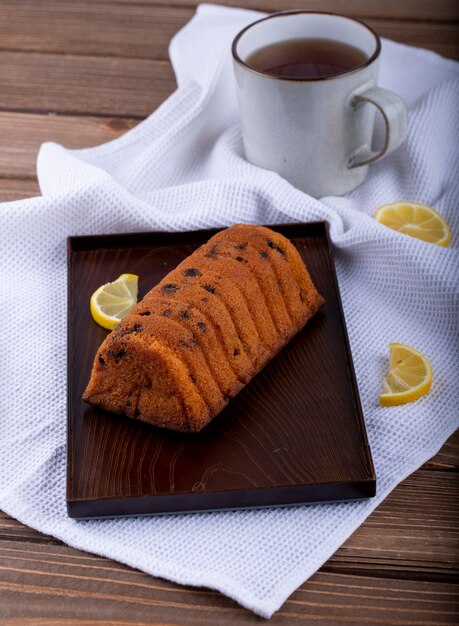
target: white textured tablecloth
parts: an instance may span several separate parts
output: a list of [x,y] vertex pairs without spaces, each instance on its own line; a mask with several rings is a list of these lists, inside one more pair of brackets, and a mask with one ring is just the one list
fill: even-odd
[[[336,550],[381,501],[403,479],[435,453],[458,425],[457,374],[459,369],[458,326],[458,295],[459,177],[457,156],[459,95],[458,64],[430,52],[384,41],[380,84],[401,94],[409,108],[409,133],[405,144],[391,156],[373,166],[364,184],[346,197],[309,198],[275,174],[254,167],[243,160],[230,55],[230,43],[236,32],[261,14],[205,5],[172,42],[170,51],[179,86],[176,92],[145,121],[119,139],[97,148],[73,151],[51,143],[43,145],[38,158],[38,175],[43,197],[0,205],[0,239],[2,328],[0,335],[0,508],[25,523],[81,549],[116,559],[152,574],[184,583],[214,587],[266,618]],[[328,219],[336,254],[337,270],[360,392],[378,480],[377,498],[363,502],[261,510],[80,522],[67,518],[65,500],[66,426],[66,239],[68,235],[153,230],[185,230],[243,222],[270,223]],[[414,404],[385,409],[377,404],[390,341],[400,341],[422,350],[434,367],[432,392]],[[447,218],[453,232],[450,247],[442,248],[393,232],[374,221],[371,216],[380,204],[406,198],[432,205]]]

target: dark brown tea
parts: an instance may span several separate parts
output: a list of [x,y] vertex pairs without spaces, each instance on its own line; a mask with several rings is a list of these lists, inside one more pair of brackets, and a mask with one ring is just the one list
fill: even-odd
[[246,60],[246,64],[255,69],[275,76],[293,78],[313,79],[340,75],[365,63],[368,58],[361,50],[347,44],[336,41],[324,39],[291,39],[266,46],[252,53]]

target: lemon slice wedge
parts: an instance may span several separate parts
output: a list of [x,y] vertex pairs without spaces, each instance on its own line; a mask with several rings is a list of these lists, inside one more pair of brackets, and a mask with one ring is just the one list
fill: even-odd
[[107,283],[99,287],[92,295],[90,301],[90,308],[93,319],[102,327],[109,330],[113,330],[118,323],[130,312],[137,302],[138,294],[138,276],[133,274],[122,274],[119,278],[112,282]]
[[447,246],[451,236],[450,229],[447,223],[439,213],[431,207],[420,203],[407,201],[402,201],[389,204],[385,204],[378,208],[374,216],[377,221],[390,228],[404,234],[441,246]]
[[380,396],[380,403],[384,406],[390,406],[403,404],[411,402],[426,394],[430,390],[432,381],[432,367],[426,357],[421,354],[418,350],[400,343],[393,343],[389,344],[390,350],[389,369],[384,378],[383,385],[383,392]]

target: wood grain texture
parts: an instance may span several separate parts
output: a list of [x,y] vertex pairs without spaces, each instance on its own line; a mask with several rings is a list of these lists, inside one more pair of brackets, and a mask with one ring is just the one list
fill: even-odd
[[172,69],[168,61],[106,57],[92,57],[52,54],[0,51],[0,110],[40,112],[76,113],[82,115],[100,115],[134,117],[145,117],[154,110],[175,90],[176,84]]
[[[327,11],[332,11],[364,18],[385,16],[400,19],[439,21],[450,21],[459,19],[459,6],[455,0],[387,0],[383,3],[378,0],[310,0],[306,3],[302,0],[290,0],[285,6],[278,0],[213,0],[213,4],[220,4],[228,6],[243,7],[248,9],[271,12],[289,9],[303,9]],[[174,8],[184,6],[196,7],[198,0],[168,0],[167,5]],[[156,0],[139,0],[139,4],[149,6],[167,3]],[[129,4],[131,0],[112,0],[112,5],[124,5]],[[105,4],[107,0],[93,0],[98,4]]]
[[430,470],[459,470],[459,429],[451,436],[441,449],[424,467]]
[[[45,0],[41,2],[19,3],[15,0],[3,0],[0,4],[0,49],[7,50],[59,53],[67,55],[104,56],[168,60],[168,45],[172,37],[193,15],[195,6],[176,6],[172,11],[169,4],[160,5],[139,3],[77,2],[70,0]],[[415,19],[408,19],[401,14],[386,20],[376,8],[376,2],[365,3],[369,12],[362,11],[356,14],[363,17],[382,36],[391,38],[407,44],[431,48],[445,55],[457,58],[459,54],[459,25],[452,21],[454,3],[440,2],[435,16],[422,17],[417,14]],[[355,9],[349,10],[349,3],[329,2],[307,7],[323,10],[337,10],[353,16]],[[405,2],[396,4],[403,10]],[[441,18],[442,10],[445,17]]]
[[402,20],[393,20],[370,18],[365,20],[381,37],[385,37],[405,44],[432,50],[446,57],[457,59],[459,58],[459,24],[450,22],[426,22]]
[[376,510],[326,564],[325,569],[331,571],[373,572],[391,577],[425,579],[427,571],[430,579],[448,579],[459,574],[459,483],[459,475],[453,472],[433,472],[426,470],[419,470],[411,476],[387,497]]
[[45,52],[79,55],[153,59],[168,59],[168,45],[171,38],[193,15],[195,8],[178,6],[171,10],[167,3],[160,5],[131,2],[116,5],[109,1],[97,3],[88,1],[60,0],[45,0],[38,2],[17,2],[17,0],[3,0],[0,4],[0,49],[7,50]]
[[[125,118],[29,114],[6,112],[0,112],[0,178],[16,177],[21,178],[36,178],[36,161],[39,148],[42,143],[49,141],[60,143],[68,148],[78,148],[89,147],[113,140],[132,128],[137,124],[137,120]],[[0,182],[0,194],[2,188]]]
[[39,185],[37,179],[11,178],[0,178],[0,202],[8,202],[40,195]]
[[[35,623],[50,624],[86,623],[91,624],[204,624],[224,626],[231,624],[261,624],[260,619],[221,594],[208,589],[183,586],[152,577],[103,558],[84,554],[65,546],[49,546],[5,541],[0,543],[0,584],[2,625]],[[424,624],[453,624],[458,617],[457,586],[444,582],[393,580],[377,576],[365,577],[357,575],[319,571],[306,584],[297,589],[270,621],[269,624],[315,624],[334,625],[338,623],[357,624],[413,625]]]

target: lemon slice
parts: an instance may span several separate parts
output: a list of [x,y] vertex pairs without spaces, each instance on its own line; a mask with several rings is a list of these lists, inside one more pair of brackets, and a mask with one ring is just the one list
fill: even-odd
[[137,302],[138,292],[138,276],[133,274],[122,274],[119,278],[112,282],[107,283],[99,287],[92,295],[90,301],[90,308],[93,319],[100,325],[106,329],[113,330],[118,323],[130,312]]
[[378,208],[375,214],[375,219],[386,226],[401,233],[441,246],[447,246],[450,240],[451,233],[448,224],[436,210],[426,205],[420,203],[405,201],[400,201],[389,204],[385,204]]
[[432,368],[428,360],[419,351],[406,345],[398,343],[393,343],[389,344],[390,350],[389,369],[384,379],[383,386],[383,392],[380,396],[380,403],[385,406],[390,406],[403,404],[411,402],[426,394],[430,389],[432,381]]

